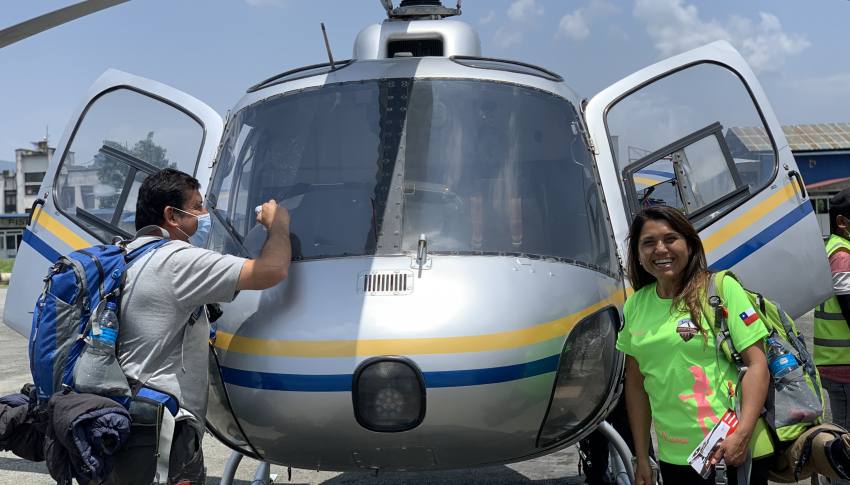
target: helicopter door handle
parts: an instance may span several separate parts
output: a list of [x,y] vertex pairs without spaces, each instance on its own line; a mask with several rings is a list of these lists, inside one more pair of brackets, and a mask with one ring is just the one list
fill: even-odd
[[41,206],[43,207],[45,203],[45,199],[37,198],[33,203],[29,212],[27,219],[27,226],[30,226],[32,224],[32,220],[35,212],[36,207]]
[[803,180],[799,172],[795,170],[788,171],[788,176],[796,181],[799,186],[803,199],[807,198],[807,194]]

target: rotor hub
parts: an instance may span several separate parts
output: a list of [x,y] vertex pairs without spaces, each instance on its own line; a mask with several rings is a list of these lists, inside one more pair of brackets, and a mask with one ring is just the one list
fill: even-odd
[[458,0],[456,8],[448,8],[442,5],[441,0],[402,0],[398,7],[394,7],[392,0],[381,0],[389,18],[394,19],[412,20],[413,19],[439,19],[461,14],[461,1]]

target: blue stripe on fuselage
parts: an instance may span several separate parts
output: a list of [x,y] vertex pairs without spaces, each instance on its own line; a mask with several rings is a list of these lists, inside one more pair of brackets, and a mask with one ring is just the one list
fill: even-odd
[[54,262],[62,255],[28,229],[25,228],[22,240],[28,244],[40,254],[51,262]]
[[718,260],[709,267],[716,271],[730,268],[758,250],[780,235],[813,211],[812,204],[806,200],[804,203],[795,208],[790,212],[732,251]]
[[[317,375],[285,374],[251,371],[221,367],[222,377],[227,383],[249,388],[309,392],[332,392],[351,391],[352,374]],[[427,387],[432,388],[469,386],[505,382],[534,376],[556,371],[559,355],[554,355],[531,362],[501,367],[467,370],[425,372],[424,376]],[[738,263],[801,220],[813,210],[809,201],[805,202],[711,265],[714,270],[726,269]],[[23,240],[52,263],[62,255],[29,230],[24,230]]]
[[[227,383],[250,388],[281,391],[314,392],[343,392],[352,390],[353,374],[315,375],[283,374],[249,371],[225,367],[221,367],[222,378]],[[426,387],[431,388],[458,387],[506,382],[553,372],[557,369],[559,354],[527,363],[491,368],[451,371],[436,371],[423,373]]]

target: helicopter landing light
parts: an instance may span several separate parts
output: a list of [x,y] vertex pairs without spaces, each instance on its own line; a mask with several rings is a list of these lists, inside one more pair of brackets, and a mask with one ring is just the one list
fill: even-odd
[[365,361],[353,375],[352,397],[355,415],[358,423],[369,430],[384,432],[396,432],[410,430],[419,425],[424,418],[426,398],[424,380],[419,370],[408,360],[395,357],[381,357]]
[[605,401],[605,395],[613,387],[610,380],[618,376],[614,369],[617,365],[619,354],[614,351],[619,321],[616,311],[612,308],[606,308],[580,321],[569,334],[561,354],[555,383],[549,407],[538,437],[537,446],[541,448],[551,446],[573,436],[584,428],[597,410],[596,406]]

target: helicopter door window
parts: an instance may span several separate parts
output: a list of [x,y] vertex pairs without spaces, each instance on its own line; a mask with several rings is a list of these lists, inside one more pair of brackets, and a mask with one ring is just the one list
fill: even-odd
[[658,204],[669,205],[680,209],[693,220],[700,220],[705,214],[709,219],[717,214],[716,209],[745,194],[748,188],[742,181],[722,134],[723,130],[719,123],[714,123],[649,155],[626,167],[626,182],[634,195],[632,203],[636,207],[645,207]]
[[703,227],[717,216],[735,207],[749,196],[767,187],[777,174],[776,148],[753,97],[744,83],[733,71],[720,64],[705,62],[681,68],[642,86],[620,98],[608,111],[605,118],[615,159],[623,175],[624,189],[633,214],[643,204],[664,202],[684,209],[698,226]]
[[196,120],[177,108],[131,89],[115,89],[97,98],[90,104],[62,158],[60,168],[55,180],[56,205],[61,212],[101,240],[108,241],[115,235],[128,236],[135,232],[135,214],[137,193],[142,181],[148,174],[169,166],[194,175],[205,130]]

